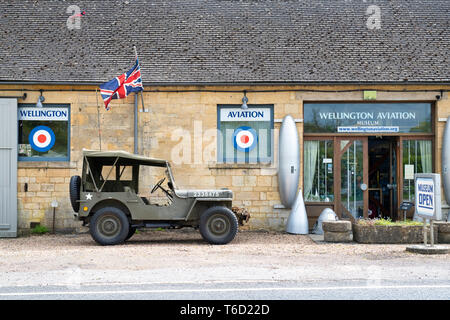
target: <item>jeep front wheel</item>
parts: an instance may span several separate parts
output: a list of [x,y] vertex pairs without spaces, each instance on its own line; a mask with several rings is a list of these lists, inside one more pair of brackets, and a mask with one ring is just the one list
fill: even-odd
[[136,232],[136,227],[131,227],[131,225],[129,228],[129,232],[125,239],[125,241],[131,238]]
[[200,232],[203,238],[208,242],[212,244],[226,244],[232,241],[236,235],[238,230],[238,221],[234,213],[230,209],[223,207],[216,206],[208,209],[201,215],[200,220]]
[[113,245],[121,243],[125,240],[129,233],[130,228],[128,218],[125,213],[121,210],[117,208],[113,207],[106,207],[97,211],[92,218],[90,222],[90,231],[91,235],[96,242],[102,245]]

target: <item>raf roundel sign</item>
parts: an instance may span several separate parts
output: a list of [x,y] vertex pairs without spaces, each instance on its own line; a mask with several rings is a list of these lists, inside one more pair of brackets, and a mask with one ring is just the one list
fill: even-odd
[[251,151],[257,144],[257,135],[256,131],[252,128],[247,126],[241,126],[234,131],[233,136],[234,146],[237,150],[247,152]]
[[44,126],[36,126],[30,133],[28,138],[30,144],[33,149],[39,152],[46,152],[54,146],[55,142],[55,135],[51,128]]

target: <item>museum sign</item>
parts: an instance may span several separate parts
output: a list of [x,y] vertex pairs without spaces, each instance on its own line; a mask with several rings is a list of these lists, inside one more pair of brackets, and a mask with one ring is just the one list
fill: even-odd
[[336,133],[400,133],[423,132],[431,132],[431,105],[428,103],[304,103],[304,133],[327,133],[331,132]]

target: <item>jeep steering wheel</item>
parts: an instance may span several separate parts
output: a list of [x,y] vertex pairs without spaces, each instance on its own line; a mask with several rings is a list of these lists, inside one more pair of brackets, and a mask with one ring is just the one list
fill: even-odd
[[165,180],[166,178],[165,177],[163,178],[157,182],[157,183],[153,188],[151,191],[151,193],[154,193],[157,189],[161,187],[161,185]]

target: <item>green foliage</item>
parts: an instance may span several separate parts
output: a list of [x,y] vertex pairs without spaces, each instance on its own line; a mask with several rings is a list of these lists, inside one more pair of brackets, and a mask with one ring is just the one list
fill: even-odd
[[39,225],[35,226],[32,230],[31,228],[31,233],[34,234],[44,234],[49,232],[49,230],[44,226]]
[[390,218],[384,219],[385,218],[381,218],[379,219],[361,219],[357,220],[357,223],[361,225],[365,225],[386,226],[421,226],[424,224],[421,222],[415,221],[406,219],[408,220],[405,221],[401,220],[393,222]]

